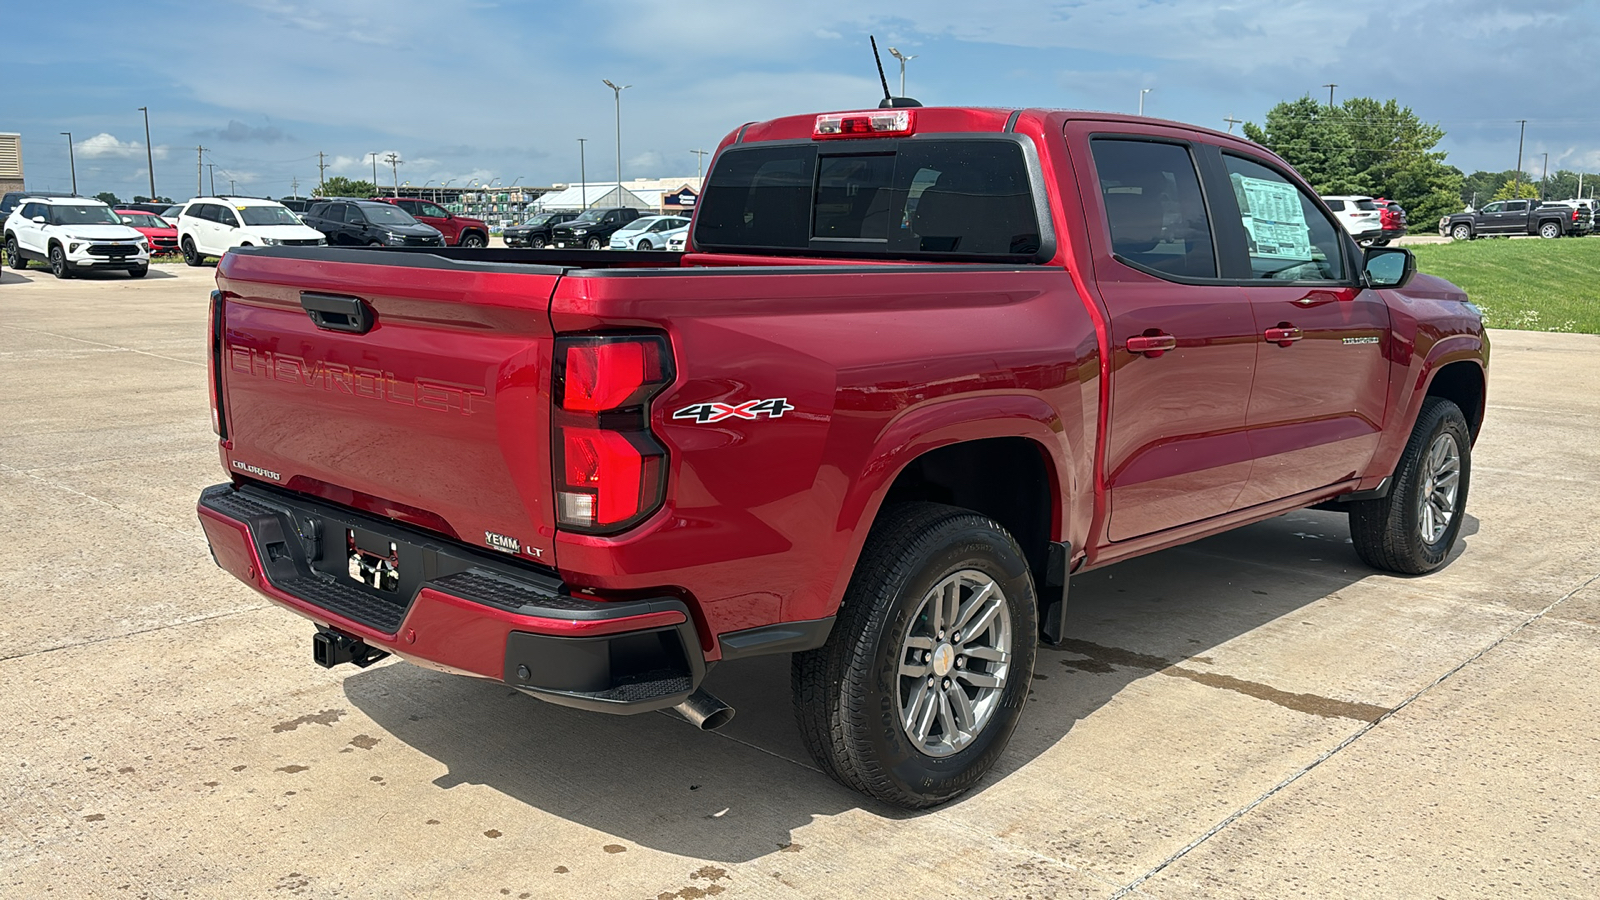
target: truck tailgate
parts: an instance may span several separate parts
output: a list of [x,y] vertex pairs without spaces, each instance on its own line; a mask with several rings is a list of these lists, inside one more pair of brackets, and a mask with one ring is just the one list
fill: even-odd
[[[263,248],[229,252],[217,266],[222,324],[218,345],[224,464],[236,476],[285,487],[550,566],[554,566],[548,395],[552,340],[548,307],[561,267],[478,264],[398,252],[325,250],[314,262],[291,252]],[[318,307],[357,310],[354,320],[324,313],[320,326],[307,309]],[[371,327],[362,334],[359,320],[365,314]]]

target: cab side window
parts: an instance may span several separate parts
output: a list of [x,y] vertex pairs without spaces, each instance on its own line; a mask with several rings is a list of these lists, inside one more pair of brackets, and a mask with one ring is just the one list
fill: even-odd
[[1223,158],[1240,214],[1240,222],[1248,247],[1251,278],[1290,281],[1343,281],[1345,272],[1344,247],[1337,226],[1325,216],[1312,199],[1282,175],[1267,166],[1230,154],[1224,154]]
[[1212,233],[1196,169],[1188,148],[1180,144],[1121,139],[1093,139],[1091,145],[1114,253],[1119,259],[1158,273],[1191,278],[1216,278],[1217,266]]

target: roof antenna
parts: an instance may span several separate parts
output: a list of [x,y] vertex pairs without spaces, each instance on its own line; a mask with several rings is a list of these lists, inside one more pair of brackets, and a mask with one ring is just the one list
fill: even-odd
[[897,97],[892,96],[882,64],[880,55],[875,40],[875,36],[869,35],[869,40],[871,44],[884,93],[884,98],[879,104],[879,108],[898,108],[919,107],[923,104],[911,98]]

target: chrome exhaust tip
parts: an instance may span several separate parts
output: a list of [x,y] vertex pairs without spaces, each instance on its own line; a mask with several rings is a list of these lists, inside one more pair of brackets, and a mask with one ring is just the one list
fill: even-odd
[[686,700],[672,708],[691,724],[702,730],[712,730],[722,727],[732,720],[736,710],[703,689],[697,689]]

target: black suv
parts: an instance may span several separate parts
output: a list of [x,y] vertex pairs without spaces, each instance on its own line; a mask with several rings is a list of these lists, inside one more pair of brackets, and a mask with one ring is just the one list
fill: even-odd
[[552,244],[556,247],[583,247],[589,249],[601,249],[607,247],[612,234],[642,215],[640,210],[624,207],[605,209],[589,209],[570,221],[552,229]]
[[362,199],[334,198],[314,201],[302,217],[305,224],[323,233],[330,245],[407,246],[444,246],[442,235],[436,228],[419,222],[403,209],[388,203]]
[[38,191],[17,191],[13,192],[6,192],[0,200],[0,224],[2,224],[15,208],[26,198],[65,198],[77,196],[75,194],[62,192]]
[[552,229],[557,226],[569,222],[578,217],[578,212],[561,211],[540,213],[534,216],[521,225],[506,228],[501,235],[507,247],[519,247],[542,248],[552,243]]

